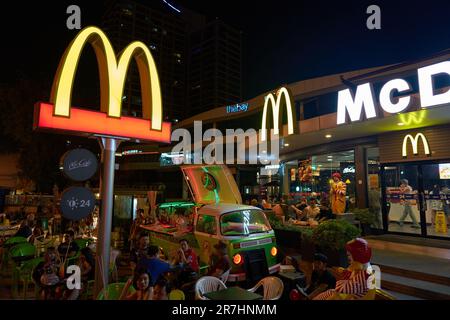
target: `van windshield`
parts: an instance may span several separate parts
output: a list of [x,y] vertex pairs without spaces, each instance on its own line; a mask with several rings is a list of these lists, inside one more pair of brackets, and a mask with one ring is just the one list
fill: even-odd
[[267,232],[272,229],[264,212],[260,210],[243,210],[239,211],[227,213],[221,216],[220,225],[222,235],[229,236],[246,236],[251,234]]

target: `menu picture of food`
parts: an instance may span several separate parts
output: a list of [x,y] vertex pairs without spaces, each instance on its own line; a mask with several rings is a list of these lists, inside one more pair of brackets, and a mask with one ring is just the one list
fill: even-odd
[[450,163],[446,163],[442,164],[439,164],[439,173],[440,179],[450,179]]

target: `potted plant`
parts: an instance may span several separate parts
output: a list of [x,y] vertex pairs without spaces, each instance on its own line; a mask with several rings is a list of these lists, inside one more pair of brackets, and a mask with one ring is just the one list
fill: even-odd
[[356,220],[360,221],[361,227],[362,235],[366,235],[370,234],[371,229],[371,225],[373,225],[376,221],[376,219],[373,213],[367,208],[361,209],[356,208],[352,210]]
[[322,253],[328,256],[329,265],[346,267],[348,264],[345,249],[345,244],[349,241],[359,236],[360,234],[360,230],[346,220],[329,220],[323,222],[312,231],[312,240],[315,245],[317,251]]

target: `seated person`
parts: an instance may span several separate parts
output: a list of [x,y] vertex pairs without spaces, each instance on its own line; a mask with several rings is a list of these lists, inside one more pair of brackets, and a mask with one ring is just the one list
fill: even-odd
[[195,252],[195,251],[190,248],[187,240],[186,239],[182,239],[178,242],[180,243],[180,248],[177,253],[178,253],[178,257],[177,262],[180,263],[184,264],[187,268],[194,272],[198,273],[199,271],[199,266],[197,256]]
[[[151,284],[151,277],[149,273],[145,269],[139,268],[135,273],[134,277],[131,279],[129,279],[125,285],[119,298],[119,300],[151,300],[153,295],[153,288]],[[133,294],[127,294],[129,289],[132,284],[136,290]]]
[[263,206],[259,204],[257,199],[252,199],[250,203],[250,205],[261,209],[265,209],[262,207]]
[[324,199],[322,199],[319,206],[320,210],[320,213],[318,217],[320,223],[321,222],[327,220],[334,219],[335,217],[332,212],[329,205],[328,201],[327,201]]
[[215,254],[210,258],[211,262],[210,264],[211,266],[208,273],[209,276],[213,276],[219,278],[232,267],[228,256],[227,247],[225,243],[220,241],[214,245],[215,250]]
[[59,294],[57,286],[60,282],[60,278],[58,277],[59,267],[60,262],[59,257],[57,250],[53,247],[49,247],[46,252],[44,256],[44,261],[39,263],[34,270],[32,276],[33,280],[41,287],[40,295],[41,299],[47,300],[48,299],[55,299]]
[[315,198],[310,198],[310,200],[309,204],[303,211],[306,215],[306,220],[313,219],[315,220],[319,215],[320,213],[320,208],[317,203],[317,199]]
[[153,289],[153,294],[151,300],[168,300],[168,292],[170,291],[169,289],[168,282],[164,279],[159,279],[161,280],[157,281]]
[[168,262],[164,261],[159,258],[160,252],[159,247],[153,245],[149,246],[147,256],[140,259],[137,267],[145,269],[151,277],[151,284],[152,286],[159,280],[160,276],[167,272],[171,271],[172,267]]
[[306,217],[306,213],[305,209],[306,209],[308,205],[307,206],[306,198],[302,198],[302,200],[295,205],[296,206],[292,205],[290,207],[295,213],[298,220],[301,220],[305,218]]
[[69,230],[64,236],[63,242],[59,245],[57,250],[58,250],[59,255],[65,259],[68,257],[71,257],[75,255],[80,249],[78,245],[74,242],[74,232],[73,230]]
[[265,200],[267,199],[263,199],[262,202],[262,207],[264,210],[268,210],[272,208],[272,205],[267,201]]
[[278,218],[281,220],[285,217],[284,211],[281,203],[279,202],[277,202],[272,208],[273,211],[277,217]]
[[313,270],[310,283],[308,287],[304,290],[300,292],[308,299],[312,299],[319,294],[329,289],[334,289],[336,284],[336,280],[332,273],[327,270],[327,263],[328,259],[325,255],[318,253],[314,254],[313,266]]
[[86,283],[87,281],[96,279],[95,278],[95,260],[92,253],[91,249],[87,247],[88,248],[83,248],[80,253],[79,264],[81,272],[81,280]]
[[133,270],[135,269],[138,263],[142,258],[147,257],[150,240],[149,235],[145,232],[143,232],[138,235],[137,243],[131,251],[130,254],[130,265]]
[[32,229],[30,226],[30,222],[27,220],[23,220],[18,230],[14,236],[15,237],[20,237],[29,238],[32,234]]

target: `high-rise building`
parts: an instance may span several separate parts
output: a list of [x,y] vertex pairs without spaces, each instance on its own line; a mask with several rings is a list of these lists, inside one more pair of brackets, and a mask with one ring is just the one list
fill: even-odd
[[188,99],[190,115],[196,114],[203,111],[217,107],[235,104],[241,101],[242,96],[241,83],[241,32],[227,25],[219,19],[215,19],[207,22],[199,29],[192,32],[189,37],[188,90]]
[[[118,53],[132,41],[138,40],[144,42],[150,49],[158,69],[164,106],[164,117],[168,120],[179,120],[202,111],[222,105],[237,103],[241,100],[241,38],[240,33],[219,20],[208,21],[206,17],[169,1],[161,0],[155,0],[150,2],[125,0],[110,0],[105,2],[105,10],[103,18],[103,27]],[[123,113],[135,116],[141,116],[141,100],[139,76],[136,65],[131,63],[127,78],[123,95]]]

